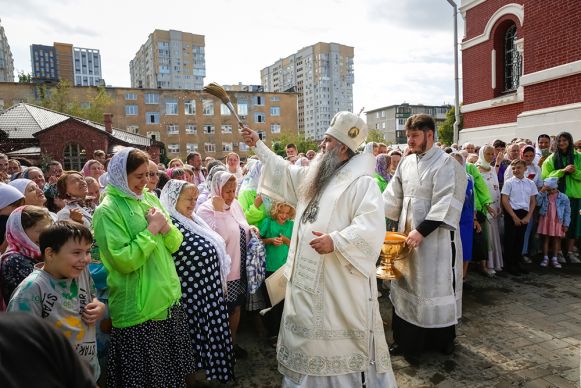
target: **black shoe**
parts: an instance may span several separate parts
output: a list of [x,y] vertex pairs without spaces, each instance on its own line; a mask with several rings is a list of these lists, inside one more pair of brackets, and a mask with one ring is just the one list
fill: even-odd
[[403,354],[403,350],[402,349],[397,343],[393,343],[389,348],[389,352],[391,356],[398,356]]
[[404,358],[411,366],[418,367],[420,366],[420,355],[406,354],[405,353]]
[[517,266],[518,271],[522,274],[529,274],[529,270],[524,268],[520,265]]
[[455,348],[455,344],[454,341],[452,341],[448,343],[441,351],[444,355],[450,355],[454,352]]
[[234,344],[234,354],[236,359],[246,359],[248,356],[248,352],[236,344],[235,346]]
[[518,269],[513,267],[510,267],[505,270],[510,274],[514,276],[520,276],[521,274],[521,273]]

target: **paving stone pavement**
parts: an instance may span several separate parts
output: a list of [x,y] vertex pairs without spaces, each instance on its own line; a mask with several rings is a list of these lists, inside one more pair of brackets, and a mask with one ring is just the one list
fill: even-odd
[[[580,380],[581,326],[581,264],[564,266],[562,270],[540,268],[529,264],[530,274],[518,277],[505,275],[490,279],[475,273],[469,274],[468,285],[464,290],[463,305],[463,318],[457,329],[456,352],[450,356],[434,353],[425,353],[420,368],[412,367],[401,357],[392,357],[392,364],[399,387],[524,387],[529,388],[556,387],[560,388],[579,387]],[[245,315],[238,341],[249,353],[247,360],[239,360],[236,367],[237,381],[228,387],[280,387],[281,376],[278,372],[275,351],[257,332],[258,326],[251,315]],[[391,307],[385,290],[380,300],[382,318],[387,322],[385,334],[391,342]]]

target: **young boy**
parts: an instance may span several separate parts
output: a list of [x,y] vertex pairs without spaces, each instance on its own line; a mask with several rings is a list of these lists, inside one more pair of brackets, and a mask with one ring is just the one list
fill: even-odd
[[44,262],[36,265],[34,270],[15,290],[8,306],[8,311],[18,311],[27,312],[46,320],[55,328],[63,333],[80,357],[91,365],[96,382],[100,372],[97,356],[95,323],[103,314],[105,310],[104,306],[95,296],[95,288],[87,266],[91,260],[90,254],[93,238],[90,230],[79,223],[64,221],[51,225],[40,234],[39,243]]
[[504,243],[504,256],[506,264],[506,270],[513,275],[517,276],[528,271],[521,267],[519,263],[522,258],[522,251],[525,233],[528,224],[531,220],[536,204],[537,187],[532,180],[525,178],[526,162],[520,159],[516,159],[511,162],[510,167],[513,173],[512,177],[505,181],[501,193],[501,202],[505,212],[504,223],[505,228]]

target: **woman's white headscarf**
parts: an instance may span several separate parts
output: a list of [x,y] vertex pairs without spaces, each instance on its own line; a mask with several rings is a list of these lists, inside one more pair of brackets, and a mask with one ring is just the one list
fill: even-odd
[[15,188],[24,195],[26,195],[26,189],[31,182],[33,182],[32,180],[23,178],[19,178],[13,180],[8,183],[11,186]]
[[126,147],[115,154],[110,161],[108,167],[108,183],[129,196],[139,200],[143,200],[143,194],[137,195],[129,188],[127,174],[127,160],[129,153],[136,149],[131,147]]
[[220,272],[223,289],[226,285],[226,279],[230,271],[231,262],[231,258],[226,252],[225,240],[217,233],[213,231],[201,217],[187,217],[180,213],[176,208],[177,201],[183,188],[189,182],[171,179],[167,182],[161,192],[160,201],[170,215],[176,219],[187,229],[191,232],[200,236],[206,239],[215,247],[218,257],[220,265]]
[[490,148],[494,149],[492,146],[487,144],[487,145],[482,146],[479,151],[479,157],[475,165],[484,169],[485,170],[490,170],[492,167],[490,163],[485,160],[485,158],[484,154],[486,150]]

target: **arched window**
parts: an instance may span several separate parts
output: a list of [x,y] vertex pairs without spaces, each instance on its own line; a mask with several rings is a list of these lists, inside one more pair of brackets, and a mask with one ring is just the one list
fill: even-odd
[[86,151],[80,144],[76,143],[70,143],[65,146],[64,153],[64,161],[63,166],[65,171],[70,170],[81,171],[82,168],[86,160]]
[[504,35],[504,92],[514,91],[518,88],[521,74],[522,59],[520,53],[517,51],[515,42],[516,38],[516,24],[509,27]]

